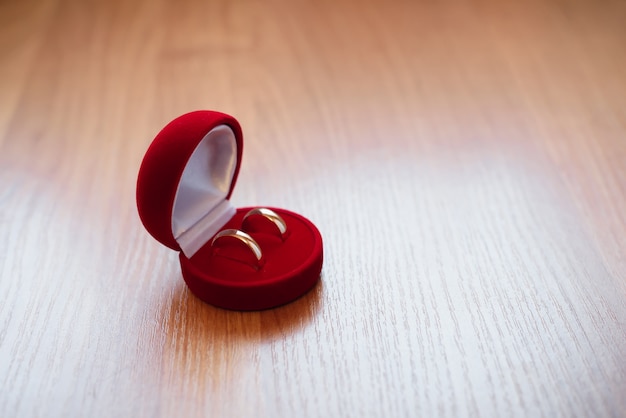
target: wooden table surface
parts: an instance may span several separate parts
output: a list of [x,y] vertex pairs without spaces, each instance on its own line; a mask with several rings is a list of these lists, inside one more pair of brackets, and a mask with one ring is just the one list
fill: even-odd
[[[3,0],[0,11],[0,417],[399,417],[403,416],[560,417],[626,417],[626,4],[622,1],[387,1],[379,0],[158,1]],[[245,153],[233,201],[236,206],[269,205],[291,209],[312,219],[324,236],[325,261],[320,284],[302,298],[278,309],[245,313],[217,309],[198,300],[183,284],[177,254],[159,244],[142,228],[133,195],[139,164],[153,136],[172,118],[194,109],[215,109],[234,115],[244,127]]]

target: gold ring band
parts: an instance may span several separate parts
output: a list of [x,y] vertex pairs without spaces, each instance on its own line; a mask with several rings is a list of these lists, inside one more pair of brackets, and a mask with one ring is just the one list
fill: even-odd
[[287,233],[287,226],[283,218],[274,211],[270,209],[264,208],[255,208],[246,213],[242,220],[242,224],[245,223],[246,219],[252,216],[261,216],[266,219],[270,221],[274,224],[276,228],[279,233],[281,239],[285,240]]
[[231,237],[236,239],[245,244],[251,251],[254,255],[258,263],[260,263],[263,257],[262,250],[258,244],[250,235],[245,232],[235,229],[227,229],[221,231],[215,236],[211,242],[211,247],[219,240],[226,237]]

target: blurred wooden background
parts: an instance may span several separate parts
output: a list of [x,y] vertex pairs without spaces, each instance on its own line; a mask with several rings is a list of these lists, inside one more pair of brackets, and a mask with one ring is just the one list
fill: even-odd
[[[626,416],[626,3],[622,1],[392,1],[374,0],[162,1],[1,0],[0,9],[0,417],[201,417],[585,416]],[[224,311],[201,303],[185,288],[176,255],[151,238],[139,223],[134,198],[137,169],[151,138],[172,118],[194,109],[215,109],[234,115],[244,127],[245,146],[243,166],[233,198],[235,205],[272,205],[300,212],[316,223],[325,238],[325,263],[320,285],[298,301],[275,310],[247,313]]]

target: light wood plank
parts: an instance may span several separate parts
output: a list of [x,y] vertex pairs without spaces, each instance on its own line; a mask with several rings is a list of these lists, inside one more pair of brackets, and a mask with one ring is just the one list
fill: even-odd
[[[0,8],[0,416],[377,416],[626,416],[626,124],[626,5],[619,1],[329,1],[150,1],[6,0]],[[224,311],[200,302],[184,287],[176,254],[158,244],[142,229],[133,197],[138,166],[151,138],[171,119],[193,109],[214,109],[233,114],[244,125],[245,157],[233,200],[237,206],[272,205],[300,212],[315,222],[325,239],[325,261],[321,283],[301,299],[278,309],[247,313]]]

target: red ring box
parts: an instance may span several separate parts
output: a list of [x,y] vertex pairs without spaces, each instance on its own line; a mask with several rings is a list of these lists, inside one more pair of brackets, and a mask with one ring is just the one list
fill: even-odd
[[212,245],[213,236],[225,229],[242,229],[243,216],[252,208],[234,208],[230,201],[241,164],[243,145],[243,135],[240,125],[232,116],[212,111],[195,111],[178,117],[163,128],[150,145],[140,167],[137,183],[137,206],[142,223],[152,236],[167,247],[178,251],[183,277],[190,290],[203,301],[219,307],[235,310],[261,310],[285,304],[301,296],[313,287],[319,279],[323,260],[322,237],[313,223],[302,216],[284,209],[270,208],[282,217],[287,227],[287,235],[283,238],[272,232],[264,218],[253,220],[259,224],[251,231],[247,231],[258,244],[263,253],[263,263],[258,266],[246,261],[251,251],[244,244],[228,246],[225,250],[228,256],[216,252]]

